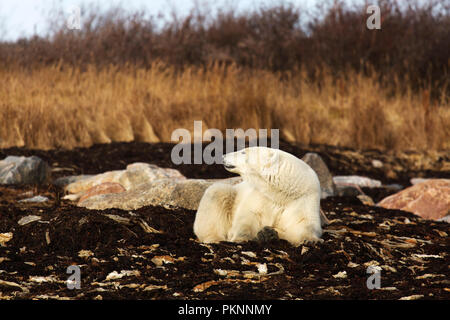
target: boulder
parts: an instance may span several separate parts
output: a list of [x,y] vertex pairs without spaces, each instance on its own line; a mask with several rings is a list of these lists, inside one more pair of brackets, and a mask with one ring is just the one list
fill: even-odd
[[366,177],[354,175],[350,175],[348,176],[337,176],[333,177],[333,180],[336,185],[347,186],[354,186],[363,187],[374,188],[381,187],[382,185],[381,181],[373,179]]
[[124,170],[117,170],[115,171],[110,171],[103,173],[95,175],[89,176],[85,176],[85,178],[76,179],[75,177],[71,177],[74,181],[65,186],[65,190],[70,194],[77,194],[79,195],[98,185],[106,183],[118,183],[122,185],[122,178],[126,171]]
[[64,187],[69,194],[63,198],[69,200],[78,201],[78,206],[100,210],[114,208],[132,210],[151,205],[159,205],[168,208],[175,207],[196,210],[205,190],[213,183],[220,180],[226,183],[236,184],[242,181],[241,176],[228,179],[186,179],[178,170],[159,167],[155,165],[144,163],[134,163],[127,166],[125,170],[118,170],[90,176],[74,176],[61,178],[54,182]]
[[318,176],[320,182],[321,188],[321,197],[322,199],[330,196],[334,196],[336,192],[335,184],[334,184],[332,176],[327,166],[321,157],[316,153],[308,153],[301,159],[306,163],[315,171]]
[[38,157],[34,156],[28,157],[9,156],[0,161],[0,184],[44,184],[48,182],[50,178],[50,168],[47,163]]
[[411,212],[416,214],[425,219],[430,219],[437,220],[446,216],[450,213],[450,179],[430,179],[416,184],[399,192],[385,198],[377,204],[380,206],[389,209],[397,209]]
[[78,181],[84,180],[88,178],[95,176],[93,175],[71,175],[73,176],[68,176],[60,177],[56,179],[53,181],[53,185],[63,188],[66,188],[68,185]]
[[68,193],[73,194],[78,194],[82,192],[85,192],[95,186],[106,183],[117,183],[124,187],[127,191],[142,183],[146,183],[161,179],[186,179],[178,170],[167,168],[161,168],[153,164],[141,163],[134,163],[127,166],[125,170],[116,170],[90,176],[78,176],[66,177],[57,181],[61,185],[67,182],[65,188]]
[[[168,208],[183,208],[191,210],[197,210],[200,201],[205,191],[210,185],[219,180],[217,179],[206,180],[202,179],[160,179],[150,182],[142,183],[136,187],[121,193],[97,195],[78,202],[78,206],[84,207],[90,209],[102,210],[112,208],[116,208],[126,210],[135,210],[142,207],[152,205],[156,206],[159,205]],[[235,184],[243,180],[239,177],[220,180],[221,182]]]
[[113,182],[106,182],[101,184],[100,184],[93,187],[89,189],[80,196],[79,202],[81,202],[91,197],[98,195],[105,194],[120,193],[126,191],[126,190],[121,184]]

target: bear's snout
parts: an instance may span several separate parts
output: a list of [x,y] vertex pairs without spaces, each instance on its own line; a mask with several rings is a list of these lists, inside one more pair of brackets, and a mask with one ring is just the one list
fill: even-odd
[[236,166],[232,164],[228,161],[227,160],[226,155],[223,155],[222,158],[222,162],[225,168],[226,169],[230,171],[231,171],[231,170],[236,168]]

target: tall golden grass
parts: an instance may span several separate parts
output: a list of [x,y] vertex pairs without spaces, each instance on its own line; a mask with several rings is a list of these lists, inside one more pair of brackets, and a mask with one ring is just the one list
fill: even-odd
[[193,130],[193,120],[203,120],[203,128],[217,128],[223,131],[227,128],[255,128],[280,129],[281,138],[307,144],[327,144],[359,148],[437,150],[450,149],[450,105],[445,86],[441,90],[440,98],[431,100],[429,90],[425,89],[415,91],[398,88],[405,87],[394,78],[387,88],[382,87],[375,72],[369,77],[351,70],[336,81],[331,72],[323,71],[319,82],[315,82],[301,70],[279,73],[230,65],[211,64],[206,67],[187,67],[182,70],[155,61],[149,69],[135,66],[113,66],[99,69],[91,65],[82,70],[66,64],[36,67],[32,69],[12,68],[0,70],[0,147],[21,146],[43,149],[63,147],[70,148],[114,141],[170,141],[172,131],[178,128]]

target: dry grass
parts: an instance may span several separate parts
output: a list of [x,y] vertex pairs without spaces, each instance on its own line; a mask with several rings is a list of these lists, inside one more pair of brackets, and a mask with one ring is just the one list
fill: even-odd
[[368,30],[365,26],[367,15],[365,5],[347,5],[341,1],[332,1],[336,5],[318,11],[305,25],[304,8],[285,5],[266,7],[240,13],[226,8],[216,16],[211,16],[206,9],[198,8],[184,17],[170,19],[157,29],[158,18],[146,17],[145,13],[128,14],[119,7],[103,13],[95,8],[87,8],[80,31],[66,29],[64,16],[50,23],[55,30],[47,37],[34,37],[10,43],[0,41],[0,147],[21,146],[43,149],[61,147],[69,148],[113,141],[170,141],[172,131],[178,128],[193,129],[193,120],[203,120],[203,128],[254,128],[281,129],[282,138],[307,144],[320,143],[358,148],[438,150],[450,148],[450,97],[448,48],[450,44],[450,6],[438,0],[400,2],[393,0],[380,0],[382,30]]
[[438,150],[450,148],[450,107],[445,85],[441,92],[440,98],[431,100],[429,90],[404,90],[398,80],[393,79],[388,90],[380,86],[376,72],[371,78],[355,71],[347,71],[346,76],[337,80],[328,72],[322,72],[320,84],[301,71],[280,73],[234,66],[224,67],[218,64],[212,64],[206,67],[187,67],[182,71],[155,61],[150,68],[141,68],[134,66],[110,67],[98,69],[91,65],[82,71],[68,65],[41,66],[32,69],[14,68],[0,70],[0,147],[19,146],[45,149],[59,147],[70,148],[114,141],[170,141],[172,131],[177,128],[193,129],[193,120],[203,120],[203,128],[217,128],[221,130],[228,128],[278,128],[285,139],[306,143],[321,143],[361,148]]

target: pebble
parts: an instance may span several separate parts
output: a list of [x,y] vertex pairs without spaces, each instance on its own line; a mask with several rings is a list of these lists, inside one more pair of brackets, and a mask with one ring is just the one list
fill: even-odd
[[39,220],[41,219],[41,217],[36,215],[27,215],[29,216],[22,217],[18,222],[18,224],[22,226]]
[[32,202],[37,203],[41,203],[49,201],[49,198],[48,198],[44,196],[38,195],[33,197],[20,200],[19,201],[19,202],[24,203],[28,203]]
[[13,238],[13,233],[11,232],[7,232],[9,233],[0,233],[0,244],[1,246],[5,245],[5,243],[9,241]]
[[108,274],[106,278],[106,281],[112,280],[119,279],[123,277],[130,276],[140,276],[140,272],[137,270],[123,270],[119,273],[116,271],[114,271]]
[[371,161],[373,167],[376,168],[382,168],[383,166],[383,162],[379,160],[375,159],[373,161],[372,159],[372,163]]
[[333,275],[334,278],[338,278],[343,279],[347,278],[347,274],[346,271],[343,271],[339,272],[337,274]]
[[409,296],[402,297],[398,300],[416,300],[420,299],[424,297],[424,295],[413,295]]
[[248,256],[248,257],[255,258],[257,257],[256,253],[249,251],[242,251],[241,253]]

